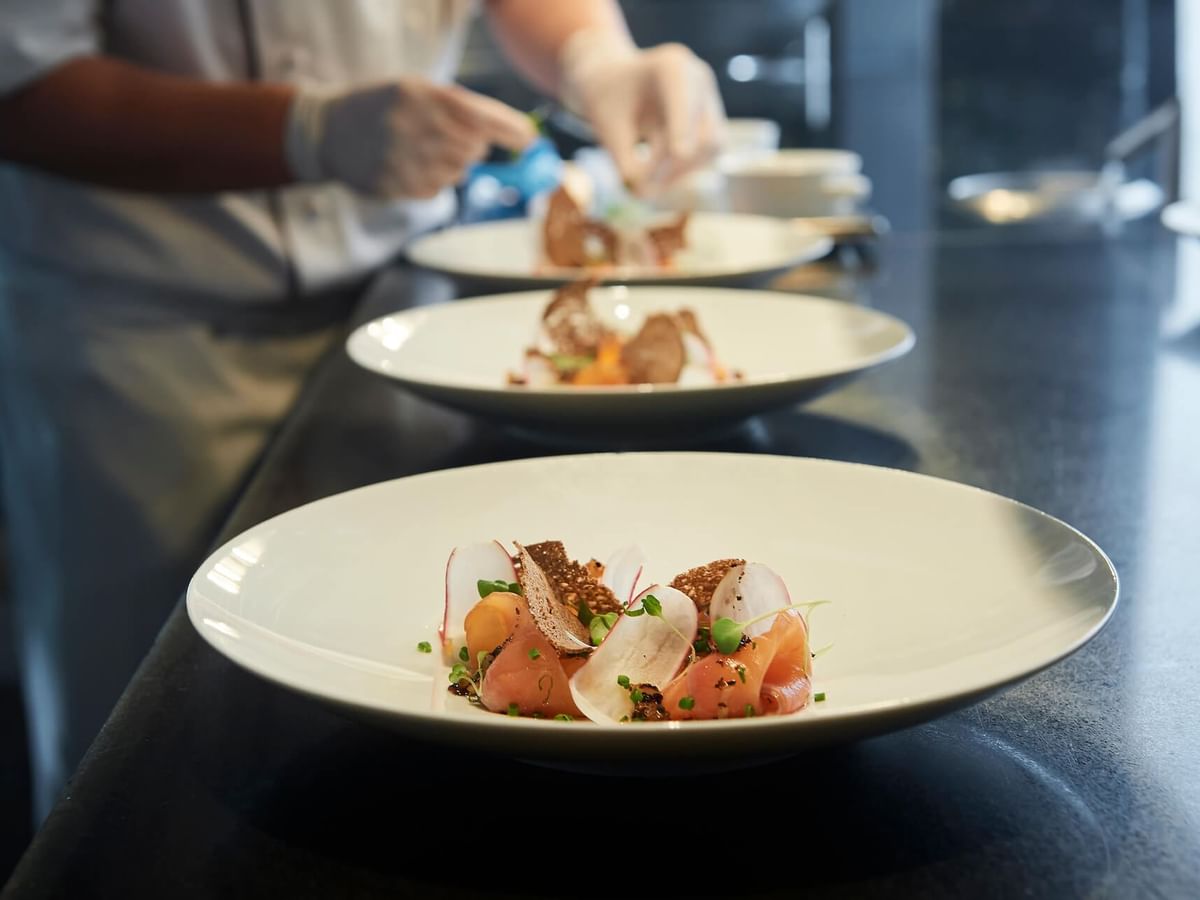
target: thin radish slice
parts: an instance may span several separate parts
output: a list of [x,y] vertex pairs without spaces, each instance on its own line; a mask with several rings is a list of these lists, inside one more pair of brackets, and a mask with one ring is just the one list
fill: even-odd
[[517,577],[511,558],[503,546],[496,540],[456,547],[450,555],[446,566],[444,615],[439,631],[444,654],[448,659],[455,658],[456,647],[463,643],[465,617],[479,600],[478,582],[500,580],[515,582]]
[[[782,578],[764,564],[748,563],[731,569],[714,590],[709,612],[712,621],[724,617],[739,622],[746,622],[772,611],[787,608],[791,603],[790,595]],[[771,616],[746,628],[745,633],[752,637],[765,634],[770,628],[776,617]]]
[[628,690],[618,684],[618,677],[625,674],[633,685],[648,684],[663,688],[675,677],[688,655],[697,630],[698,616],[695,604],[681,591],[656,583],[637,596],[631,608],[637,609],[648,594],[653,594],[662,606],[662,618],[646,614],[639,616],[622,615],[603,642],[570,681],[572,697],[583,714],[592,721],[601,722],[619,721],[631,715],[634,707]]
[[614,552],[605,563],[601,583],[611,591],[623,607],[628,606],[634,598],[637,584],[644,570],[645,558],[643,553],[637,545],[628,545]]

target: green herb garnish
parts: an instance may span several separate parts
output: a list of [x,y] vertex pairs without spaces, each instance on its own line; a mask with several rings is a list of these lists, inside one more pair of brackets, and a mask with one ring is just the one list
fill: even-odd
[[694,709],[695,702],[694,698],[690,696],[685,696],[680,699],[678,706],[682,709],[689,710]]
[[520,717],[520,710],[518,704],[514,702],[509,704],[507,708],[507,715],[511,717]]
[[557,354],[551,354],[549,358],[553,366],[561,373],[573,373],[583,369],[590,365],[594,362],[594,357],[585,355]]
[[748,718],[756,716],[755,709],[753,704],[747,703],[744,708],[744,717]]
[[814,702],[821,702],[825,701],[826,697],[825,692],[817,692],[813,697]]
[[563,713],[554,715],[554,719],[560,721],[573,721],[573,717],[571,715]]
[[581,600],[577,610],[577,615],[582,624],[586,626],[591,623],[595,615],[587,604]]
[[618,618],[618,614],[614,612],[611,612],[593,616],[588,627],[593,646],[599,646],[611,630]]
[[726,655],[736,652],[742,640],[745,628],[758,623],[790,609],[809,609],[826,604],[830,601],[815,601],[810,603],[798,604],[793,604],[763,614],[745,622],[738,622],[726,617],[720,617],[711,623],[711,633],[713,641],[719,651]]
[[630,696],[632,701],[636,704],[641,702],[644,698],[644,694],[640,690],[635,688],[631,692]]
[[481,599],[495,592],[507,592],[521,595],[521,590],[519,584],[500,579],[491,581],[485,580],[481,580],[477,581],[477,590]]
[[630,678],[626,675],[622,674],[617,676],[617,684],[623,688],[629,688],[631,683]]
[[531,660],[536,660],[541,656],[540,651],[535,647],[528,650],[528,655]]
[[458,655],[460,660],[465,663],[469,661],[469,652],[467,647],[463,646],[460,650]]
[[417,643],[416,648],[418,652],[425,653],[432,653],[432,647],[430,642],[426,641],[422,641]]
[[662,608],[661,603],[653,594],[647,594],[643,600],[643,607],[649,615],[662,618]]

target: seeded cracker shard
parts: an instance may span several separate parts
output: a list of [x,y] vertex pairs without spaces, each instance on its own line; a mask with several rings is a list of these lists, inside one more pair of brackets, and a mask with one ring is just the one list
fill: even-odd
[[620,611],[621,604],[608,588],[601,584],[588,568],[569,558],[562,543],[558,541],[546,541],[525,547],[529,554],[541,568],[555,589],[559,600],[577,611],[580,602],[584,602],[594,614]]
[[676,576],[669,585],[673,588],[680,591],[692,599],[700,611],[704,612],[708,610],[715,589],[731,568],[746,564],[744,559],[721,559],[686,571]]
[[569,655],[590,653],[591,647],[588,630],[579,619],[575,608],[561,600],[550,576],[541,567],[528,548],[514,542],[517,548],[520,564],[518,576],[526,603],[537,627],[558,652]]

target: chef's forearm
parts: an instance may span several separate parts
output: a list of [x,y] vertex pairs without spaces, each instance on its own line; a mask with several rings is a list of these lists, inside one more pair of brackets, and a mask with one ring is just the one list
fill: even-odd
[[584,28],[609,30],[623,38],[629,37],[624,17],[616,0],[488,0],[487,8],[493,33],[509,59],[520,72],[539,88],[556,96],[560,87],[559,54],[566,40],[575,32]]
[[164,192],[203,192],[274,187],[293,180],[284,157],[283,136],[291,95],[288,86],[241,83],[217,84],[157,73],[104,57],[86,57],[70,61],[14,93],[0,97],[0,158],[89,182],[128,189]]

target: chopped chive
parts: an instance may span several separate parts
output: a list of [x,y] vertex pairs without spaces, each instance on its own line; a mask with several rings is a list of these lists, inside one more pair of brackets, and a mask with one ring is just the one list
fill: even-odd
[[518,704],[514,702],[509,704],[507,710],[507,715],[511,717],[520,717],[520,712]]
[[422,641],[417,643],[416,648],[419,652],[424,653],[432,653],[432,647],[430,642],[426,641]]
[[694,698],[690,696],[686,696],[681,698],[678,705],[681,709],[690,710],[694,708],[695,702]]
[[458,655],[460,660],[465,663],[469,661],[469,652],[467,647],[463,646],[460,650]]
[[644,696],[642,692],[636,688],[631,691],[630,697],[632,701],[636,704],[641,702]]
[[617,676],[617,681],[618,685],[624,688],[629,688],[630,684],[630,678],[626,675],[622,674]]
[[560,721],[573,721],[573,717],[571,715],[563,713],[554,715],[554,719]]
[[743,665],[739,665],[735,668],[742,683],[746,683],[746,667]]
[[540,651],[535,647],[528,650],[528,655],[531,660],[536,660],[541,656]]
[[813,698],[814,702],[821,702],[825,701],[826,697],[825,692],[817,692]]
[[755,716],[755,709],[753,704],[747,703],[744,708],[744,716],[747,718]]

